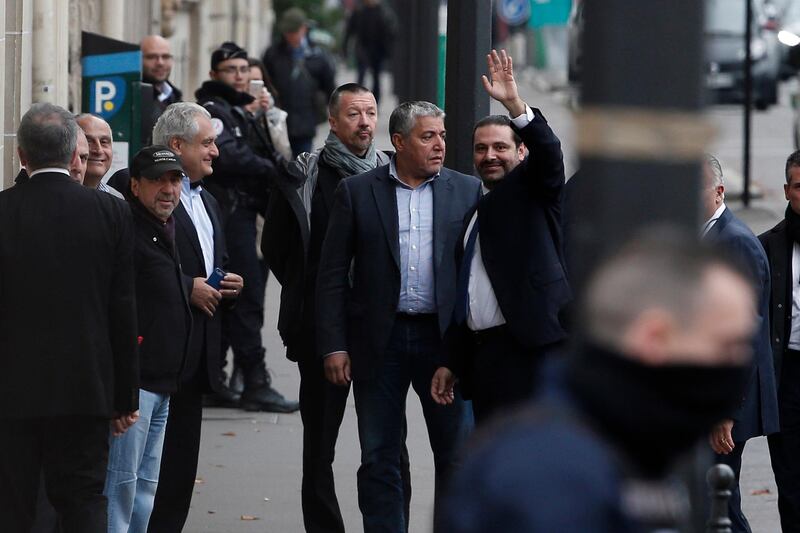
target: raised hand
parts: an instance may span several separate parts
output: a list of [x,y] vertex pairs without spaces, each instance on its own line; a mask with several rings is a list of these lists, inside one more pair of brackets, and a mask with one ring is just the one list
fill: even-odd
[[482,75],[482,82],[485,89],[492,98],[503,104],[512,116],[517,116],[525,113],[525,104],[519,96],[516,82],[514,78],[512,58],[503,49],[499,54],[495,49],[487,56],[488,70],[491,77],[491,81],[486,75]]

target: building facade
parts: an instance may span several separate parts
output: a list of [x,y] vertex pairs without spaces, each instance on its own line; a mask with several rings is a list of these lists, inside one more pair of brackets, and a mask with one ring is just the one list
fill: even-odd
[[137,44],[147,34],[159,34],[171,41],[175,63],[170,80],[183,91],[186,99],[193,100],[193,92],[208,76],[210,53],[223,41],[234,40],[255,55],[260,55],[270,41],[274,17],[272,0],[0,0],[0,26],[6,30],[0,37],[0,57],[4,58],[4,66],[0,71],[0,124],[4,128],[0,142],[0,188],[10,187],[19,167],[16,151],[16,132],[20,118],[33,103],[46,101],[63,106],[76,113],[81,111],[81,32],[86,31]]

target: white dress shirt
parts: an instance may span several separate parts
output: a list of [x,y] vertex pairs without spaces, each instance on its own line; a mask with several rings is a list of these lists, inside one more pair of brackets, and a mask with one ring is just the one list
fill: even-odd
[[69,171],[67,169],[56,167],[46,167],[48,168],[43,168],[33,171],[28,174],[29,178],[31,178],[36,175],[42,173],[59,173],[64,174],[68,176],[71,176]]
[[792,350],[800,350],[800,280],[800,251],[800,246],[797,242],[793,243],[791,264],[792,302],[791,317],[790,334],[788,344],[788,348]]
[[197,233],[204,259],[206,276],[210,276],[214,269],[214,229],[204,203],[200,195],[202,190],[202,185],[191,189],[189,177],[184,177],[182,185],[181,202],[192,220]]
[[[475,243],[474,253],[471,261],[468,285],[468,302],[467,325],[472,331],[480,331],[505,324],[506,321],[500,308],[482,259],[480,243],[480,228]],[[535,118],[532,109],[526,105],[526,113],[512,119],[515,126],[521,129],[528,125]],[[462,245],[466,246],[467,241],[477,219],[478,214],[477,209],[469,223]],[[488,193],[487,189],[483,188],[484,195]]]
[[705,236],[716,223],[723,213],[726,208],[724,201],[718,208],[709,220],[705,222],[702,229],[701,238]]

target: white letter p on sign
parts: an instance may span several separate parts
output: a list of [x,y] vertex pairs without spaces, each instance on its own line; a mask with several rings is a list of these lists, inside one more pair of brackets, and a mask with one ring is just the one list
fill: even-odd
[[117,90],[113,82],[106,80],[98,80],[95,85],[95,108],[92,113],[101,114],[105,111],[108,111],[104,105],[104,103],[111,101],[116,95]]

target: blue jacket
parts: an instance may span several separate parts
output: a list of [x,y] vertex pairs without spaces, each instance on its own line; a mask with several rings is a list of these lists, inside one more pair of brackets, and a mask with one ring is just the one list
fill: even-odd
[[753,341],[753,362],[751,374],[738,412],[734,418],[733,436],[734,442],[745,442],[748,438],[779,432],[779,424],[776,379],[770,342],[769,315],[769,307],[771,286],[769,264],[764,248],[749,228],[730,211],[727,207],[716,223],[707,234],[707,238],[714,240],[740,261],[742,266],[750,272],[758,300],[757,308],[759,323]]

